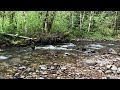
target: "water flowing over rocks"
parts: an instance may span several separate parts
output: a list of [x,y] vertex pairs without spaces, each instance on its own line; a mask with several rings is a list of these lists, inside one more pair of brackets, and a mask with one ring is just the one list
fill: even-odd
[[[106,44],[106,45],[110,46],[106,49],[105,54],[103,50],[107,47],[106,46],[101,44],[91,44],[85,45],[89,47],[82,46],[77,49],[76,48],[77,45],[70,43],[69,44],[63,45],[53,46],[55,45],[41,46],[37,46],[35,50],[31,51],[22,49],[21,51],[14,52],[11,50],[14,55],[12,57],[5,61],[4,57],[1,57],[3,60],[0,61],[0,79],[120,79],[120,57],[118,54],[119,51],[116,51],[119,49],[112,48],[113,44]],[[5,56],[3,54],[2,52],[1,56]],[[10,54],[11,56],[11,53],[7,53]],[[102,53],[100,51],[101,49]]]

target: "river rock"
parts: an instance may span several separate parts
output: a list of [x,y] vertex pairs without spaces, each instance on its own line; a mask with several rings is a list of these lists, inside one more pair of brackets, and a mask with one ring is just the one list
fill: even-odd
[[117,54],[117,52],[112,48],[111,47],[108,51],[109,54]]
[[61,66],[60,69],[62,70],[66,70],[67,69],[66,66]]
[[112,65],[111,70],[116,71],[117,69],[118,68],[114,65]]
[[38,79],[45,79],[43,77],[39,77]]
[[36,70],[36,73],[39,73],[39,70]]
[[24,66],[19,67],[20,70],[26,69],[26,67]]
[[49,73],[46,71],[41,71],[41,74],[45,75]]
[[88,66],[93,66],[97,64],[94,60],[85,60],[85,64],[90,65]]
[[108,74],[107,79],[118,79],[118,77],[116,76],[109,75]]
[[120,74],[120,66],[117,70],[117,74]]
[[71,54],[66,52],[65,51],[64,56],[67,56]]
[[115,63],[114,61],[114,65],[118,67],[120,67],[120,61],[116,61]]
[[25,78],[25,76],[23,75],[21,75],[20,78]]
[[110,70],[105,71],[106,74],[109,74],[113,72]]
[[50,69],[52,69],[52,70],[56,68],[53,66],[51,66]]
[[61,77],[57,77],[57,79],[61,79]]
[[29,67],[25,70],[29,72],[31,69],[30,67]]
[[113,66],[111,65],[108,65],[106,66],[108,70],[109,69]]
[[45,65],[41,65],[39,66],[41,70],[46,70],[47,68],[47,66]]

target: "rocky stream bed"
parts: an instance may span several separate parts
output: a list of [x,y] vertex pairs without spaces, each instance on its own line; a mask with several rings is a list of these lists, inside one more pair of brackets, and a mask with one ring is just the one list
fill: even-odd
[[29,47],[15,47],[3,49],[0,49],[0,79],[120,79],[120,56],[119,52],[120,48],[119,42],[116,43],[112,42],[86,42],[75,42],[74,44],[72,43],[67,43],[56,45],[36,46],[35,50],[31,50],[31,48]]

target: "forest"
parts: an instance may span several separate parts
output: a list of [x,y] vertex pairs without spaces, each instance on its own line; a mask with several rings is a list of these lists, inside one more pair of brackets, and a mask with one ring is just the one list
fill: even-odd
[[119,46],[120,38],[120,11],[0,11],[0,79],[120,79],[120,44]]

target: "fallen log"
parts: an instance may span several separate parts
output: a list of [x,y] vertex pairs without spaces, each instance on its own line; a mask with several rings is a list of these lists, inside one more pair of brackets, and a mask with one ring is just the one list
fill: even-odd
[[0,34],[2,34],[2,35],[7,37],[8,35],[8,37],[17,38],[31,40],[29,39],[33,40],[37,38],[32,38],[24,36],[19,36],[17,33],[16,35],[12,34],[1,33]]

